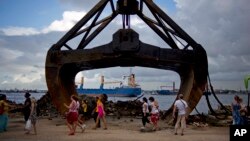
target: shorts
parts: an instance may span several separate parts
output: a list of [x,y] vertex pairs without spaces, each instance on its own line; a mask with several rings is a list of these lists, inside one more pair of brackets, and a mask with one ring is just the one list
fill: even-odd
[[156,124],[159,119],[159,114],[157,113],[155,114],[151,114],[150,118],[151,122],[155,124],[155,122]]
[[67,122],[71,124],[74,124],[72,123],[78,121],[78,113],[76,112],[69,112],[67,115]]

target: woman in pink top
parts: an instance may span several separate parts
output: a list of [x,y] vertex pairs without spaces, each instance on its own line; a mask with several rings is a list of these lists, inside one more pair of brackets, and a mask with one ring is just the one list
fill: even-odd
[[97,102],[97,106],[98,116],[97,117],[95,127],[94,125],[93,129],[96,129],[101,119],[103,122],[104,126],[104,130],[107,130],[107,125],[105,115],[104,106],[102,102],[102,101],[104,97],[102,96],[100,96]]
[[71,97],[71,101],[70,105],[68,105],[64,103],[64,106],[70,110],[68,111],[66,119],[67,119],[67,125],[70,130],[69,135],[74,135],[78,121],[78,107],[77,100],[78,100],[77,96],[73,95]]

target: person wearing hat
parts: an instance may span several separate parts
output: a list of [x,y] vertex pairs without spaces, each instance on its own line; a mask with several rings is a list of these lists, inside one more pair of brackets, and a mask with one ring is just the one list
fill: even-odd
[[178,100],[175,101],[174,105],[173,114],[173,118],[175,118],[175,113],[178,108],[178,113],[177,120],[175,126],[175,135],[177,135],[177,128],[178,130],[180,123],[181,125],[181,134],[183,137],[184,133],[183,134],[185,127],[186,129],[186,118],[187,110],[188,106],[186,101],[184,100],[183,99],[183,94],[179,94],[178,96]]
[[31,93],[27,92],[25,94],[26,101],[25,99],[23,111],[24,117],[24,118],[25,121],[26,123],[29,118],[31,110],[31,103],[30,94]]

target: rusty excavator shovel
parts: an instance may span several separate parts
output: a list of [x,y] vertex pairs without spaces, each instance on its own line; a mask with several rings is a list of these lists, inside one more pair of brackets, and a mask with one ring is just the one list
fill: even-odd
[[[174,71],[178,73],[181,81],[179,91],[179,93],[182,93],[189,106],[188,112],[190,113],[195,108],[203,94],[207,81],[208,69],[207,54],[203,47],[197,43],[151,0],[118,0],[115,7],[113,0],[100,0],[92,9],[55,44],[47,51],[46,66],[46,78],[47,86],[53,102],[57,109],[63,114],[66,110],[63,103],[70,103],[70,95],[77,95],[75,85],[75,77],[77,73],[81,71],[119,66],[123,67],[134,66],[154,68]],[[130,28],[130,15],[136,15],[143,21],[158,35],[169,45],[169,48],[163,48],[145,43],[139,40],[139,34]],[[118,29],[113,35],[113,40],[109,43],[88,49],[84,49],[118,14],[122,16],[123,29]],[[99,19],[102,12],[109,5],[112,13],[103,19]],[[154,18],[152,19],[145,15],[143,12],[144,7],[148,8]],[[80,43],[75,42],[70,46],[70,41],[77,37],[81,37],[81,40],[76,40]],[[170,107],[167,113],[171,113],[172,107]],[[177,44],[179,42],[182,46]]]

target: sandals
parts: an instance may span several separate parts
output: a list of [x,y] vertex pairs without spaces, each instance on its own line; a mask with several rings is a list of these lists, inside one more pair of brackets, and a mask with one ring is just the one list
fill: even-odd
[[74,135],[74,132],[71,132],[67,135]]

